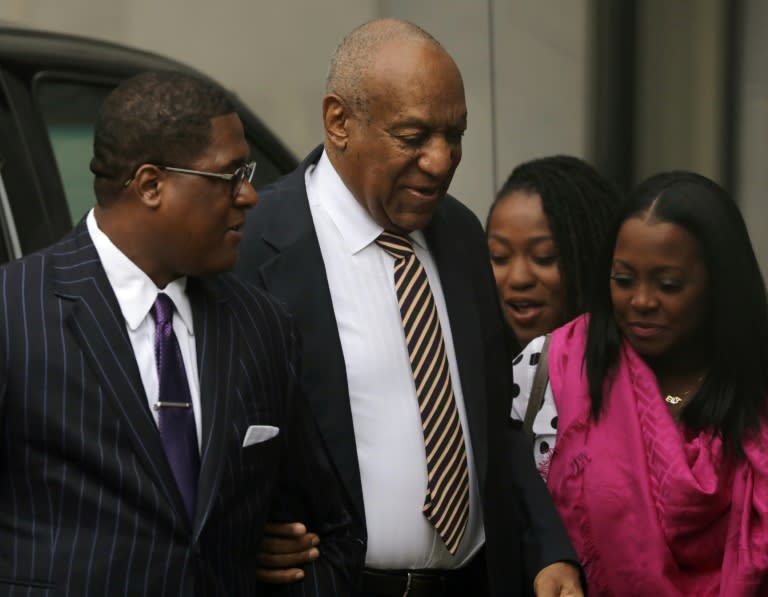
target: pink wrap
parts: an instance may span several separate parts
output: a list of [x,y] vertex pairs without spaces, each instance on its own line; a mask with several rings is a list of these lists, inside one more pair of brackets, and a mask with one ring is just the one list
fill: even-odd
[[587,575],[592,597],[768,596],[768,433],[745,442],[746,459],[729,465],[724,461],[720,440],[706,433],[686,435],[671,417],[660,394],[654,374],[626,342],[622,347],[617,375],[605,393],[603,413],[597,425],[590,419],[587,381],[582,366],[587,318],[581,317],[553,333],[549,353],[550,378],[558,412],[558,435],[547,483]]

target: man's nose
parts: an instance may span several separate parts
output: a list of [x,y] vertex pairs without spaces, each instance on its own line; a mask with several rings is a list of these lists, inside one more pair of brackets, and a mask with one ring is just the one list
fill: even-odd
[[434,177],[441,177],[450,173],[458,164],[461,158],[461,150],[460,146],[450,143],[442,136],[435,135],[425,147],[420,157],[419,165],[422,170]]
[[258,195],[252,183],[246,180],[242,185],[238,194],[235,198],[235,205],[242,208],[250,208],[258,204],[259,199]]

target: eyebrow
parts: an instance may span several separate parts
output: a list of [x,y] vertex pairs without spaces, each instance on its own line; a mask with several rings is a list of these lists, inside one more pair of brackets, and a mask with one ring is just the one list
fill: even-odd
[[222,167],[225,173],[230,173],[242,166],[248,163],[248,158],[243,159],[241,158],[235,158],[229,162]]
[[[388,129],[393,132],[410,128],[433,129],[437,128],[430,122],[417,117],[407,117],[403,120],[392,124]],[[465,131],[467,128],[467,117],[465,113],[455,124],[445,127],[448,130],[460,130]]]
[[[535,245],[546,241],[550,241],[554,242],[554,237],[551,235],[547,235],[545,236],[540,236],[527,239],[526,244],[529,245]],[[488,235],[489,240],[493,240],[502,244],[506,245],[510,244],[507,239],[498,235],[492,234]]]
[[[688,270],[684,267],[672,265],[663,265],[652,268],[652,273],[660,273],[674,270],[675,271],[685,275],[688,273]],[[624,267],[633,271],[637,271],[635,267],[628,263],[622,260],[618,259],[614,259],[611,265],[619,265]]]

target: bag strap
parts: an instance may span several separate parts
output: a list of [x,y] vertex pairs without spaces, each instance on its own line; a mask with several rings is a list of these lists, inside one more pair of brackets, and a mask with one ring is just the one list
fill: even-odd
[[544,400],[545,390],[549,379],[548,372],[547,356],[551,337],[551,334],[546,334],[535,373],[523,424],[523,432],[533,439],[533,423],[536,415],[540,410]]

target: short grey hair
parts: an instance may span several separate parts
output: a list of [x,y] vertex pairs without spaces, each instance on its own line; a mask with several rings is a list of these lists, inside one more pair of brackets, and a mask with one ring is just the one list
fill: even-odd
[[335,94],[351,103],[353,108],[364,115],[368,110],[368,101],[367,92],[363,84],[371,72],[372,66],[381,47],[392,40],[419,40],[433,45],[438,48],[443,49],[441,45],[433,36],[413,23],[398,19],[378,19],[361,25],[345,36],[334,52],[326,79],[326,94]]

